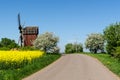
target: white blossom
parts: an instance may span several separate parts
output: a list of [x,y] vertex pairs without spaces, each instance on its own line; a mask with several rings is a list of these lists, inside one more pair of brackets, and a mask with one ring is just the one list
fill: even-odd
[[33,43],[34,47],[44,51],[48,53],[52,53],[59,52],[59,47],[58,49],[57,44],[59,40],[60,39],[53,34],[54,33],[47,32],[46,33],[39,35],[35,41]]
[[95,53],[99,50],[101,50],[101,53],[104,49],[104,39],[102,34],[94,33],[91,34],[87,36],[89,37],[87,38],[85,44],[86,48],[90,50],[90,51]]

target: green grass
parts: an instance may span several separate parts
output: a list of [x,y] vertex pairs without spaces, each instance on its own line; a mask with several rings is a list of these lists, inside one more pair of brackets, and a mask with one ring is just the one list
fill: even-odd
[[31,64],[30,64],[18,69],[13,69],[11,70],[12,69],[4,70],[0,70],[0,80],[20,80],[25,77],[41,69],[50,64],[56,60],[61,56],[57,54],[47,54],[42,57],[38,59],[34,60],[35,61]]
[[114,73],[120,77],[120,61],[117,59],[112,57],[108,54],[90,54],[88,53],[86,54],[96,58],[100,61],[107,67],[108,67],[108,69],[112,71]]

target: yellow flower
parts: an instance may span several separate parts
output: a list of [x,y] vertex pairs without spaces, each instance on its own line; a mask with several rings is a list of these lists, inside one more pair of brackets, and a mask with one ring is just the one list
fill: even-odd
[[17,66],[15,65],[20,66],[21,66],[21,64],[25,63],[23,62],[31,63],[32,60],[40,57],[45,53],[42,51],[0,51],[0,65],[9,66]]

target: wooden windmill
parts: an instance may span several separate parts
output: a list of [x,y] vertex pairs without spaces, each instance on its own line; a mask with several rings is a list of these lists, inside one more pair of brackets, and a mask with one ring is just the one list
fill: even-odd
[[22,48],[23,44],[23,28],[21,24],[20,17],[20,12],[18,15],[18,27],[20,35],[20,45]]
[[24,28],[22,26],[20,20],[20,14],[18,14],[18,25],[20,36],[20,43],[21,47],[26,46],[32,46],[33,41],[36,39],[39,32],[38,26],[28,26]]

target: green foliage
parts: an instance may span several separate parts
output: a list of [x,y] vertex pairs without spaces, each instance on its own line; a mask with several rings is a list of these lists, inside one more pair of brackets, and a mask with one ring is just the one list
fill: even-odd
[[117,41],[117,46],[120,46],[120,41]]
[[7,47],[0,47],[0,50],[7,50],[7,51],[11,49]]
[[15,41],[8,38],[2,38],[0,42],[0,50],[10,50],[10,49],[18,47],[18,44],[15,43]]
[[58,41],[59,41],[58,37],[56,37],[53,33],[47,32],[46,33],[39,35],[35,41],[33,43],[34,47],[38,49],[42,50],[47,53],[59,53],[59,49],[60,50],[57,46]]
[[93,53],[97,53],[99,51],[104,52],[104,38],[102,34],[97,33],[93,33],[87,36],[89,37],[86,39],[85,45],[88,50],[89,48],[89,51]]
[[96,58],[102,62],[105,66],[109,68],[109,70],[110,70],[119,76],[120,76],[120,61],[117,59],[112,57],[108,54],[86,54],[92,56]]
[[68,43],[67,45],[66,43],[65,49],[65,53],[78,53],[83,52],[83,48],[81,43],[77,44],[78,43],[71,44],[73,43]]
[[65,47],[65,53],[73,53],[72,43],[68,43]]
[[30,51],[39,50],[35,48],[30,46],[26,46],[24,47],[19,47],[19,50],[24,51]]
[[57,54],[47,54],[42,57],[35,60],[34,61],[33,63],[22,67],[22,68],[17,69],[13,69],[11,70],[12,69],[4,70],[0,70],[0,80],[21,80],[22,78],[27,76],[41,69],[50,64],[56,60],[61,56]]
[[104,31],[104,36],[107,43],[106,48],[107,52],[110,54],[112,54],[115,50],[115,46],[116,48],[119,44],[120,46],[120,42],[117,41],[120,41],[120,23],[115,23],[117,24],[112,24],[107,27]]
[[116,47],[114,52],[113,53],[114,57],[118,58],[120,61],[120,46],[118,47]]

